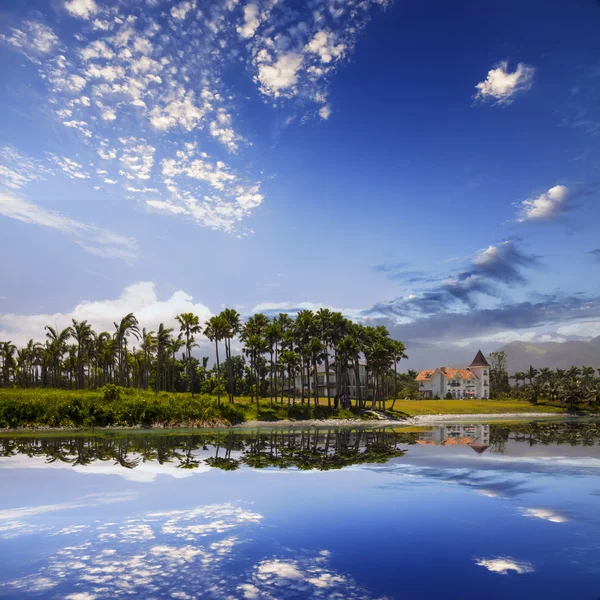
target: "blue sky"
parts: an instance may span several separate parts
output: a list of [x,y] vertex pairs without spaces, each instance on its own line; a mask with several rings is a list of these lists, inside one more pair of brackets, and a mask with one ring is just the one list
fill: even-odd
[[494,348],[510,340],[560,340],[600,335],[599,168],[600,160],[600,6],[591,0],[484,3],[349,1],[276,2],[124,1],[77,0],[9,2],[0,3],[0,252],[0,337],[20,341],[42,335],[43,324],[87,317],[99,328],[109,328],[120,315],[133,309],[151,328],[188,308],[205,316],[231,305],[247,316],[257,310],[294,312],[300,307],[330,306],[360,321],[385,323],[410,348]]

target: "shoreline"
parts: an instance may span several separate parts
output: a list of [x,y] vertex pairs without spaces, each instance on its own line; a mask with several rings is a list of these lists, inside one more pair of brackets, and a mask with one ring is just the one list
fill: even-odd
[[437,424],[453,421],[465,421],[519,420],[540,419],[559,419],[567,417],[577,418],[583,415],[570,415],[566,413],[535,413],[482,413],[460,414],[438,414],[418,415],[399,420],[384,419],[378,420],[344,419],[333,419],[325,420],[311,419],[300,421],[283,420],[279,421],[250,421],[232,426],[233,429],[255,428],[296,427],[306,426],[310,427],[353,426],[360,425],[364,427],[398,427]]
[[122,432],[132,431],[158,432],[194,431],[228,429],[238,430],[264,428],[300,428],[313,427],[317,428],[338,427],[362,427],[366,428],[383,427],[403,427],[432,425],[460,421],[474,422],[478,421],[527,420],[545,420],[571,418],[583,418],[595,415],[581,415],[565,413],[480,413],[458,414],[437,414],[417,415],[403,419],[386,419],[374,420],[352,419],[336,419],[322,420],[318,419],[267,421],[249,421],[232,425],[198,427],[187,424],[173,425],[166,427],[160,426],[146,427],[142,425],[117,427],[113,426],[92,428],[70,427],[25,427],[6,429],[0,429],[0,435],[31,433],[46,433],[69,432],[73,433],[94,432]]

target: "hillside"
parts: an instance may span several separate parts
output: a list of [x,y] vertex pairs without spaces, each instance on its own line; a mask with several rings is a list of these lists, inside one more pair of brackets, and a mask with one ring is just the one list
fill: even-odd
[[516,371],[525,371],[532,365],[537,368],[546,367],[554,369],[558,368],[565,369],[573,365],[579,366],[584,365],[600,368],[600,336],[588,341],[572,341],[561,343],[551,342],[541,343],[513,342],[498,349],[507,353],[507,371],[512,374]]

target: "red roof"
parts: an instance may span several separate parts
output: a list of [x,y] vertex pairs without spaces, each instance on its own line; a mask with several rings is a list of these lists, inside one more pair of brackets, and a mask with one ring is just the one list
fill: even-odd
[[489,364],[486,359],[481,350],[479,350],[470,366],[471,367],[480,367],[485,366],[489,367]]
[[[442,374],[448,379],[453,379],[457,377],[457,376],[465,380],[477,379],[476,375],[468,369],[456,369],[445,367],[440,367],[439,369]],[[429,381],[437,369],[431,369],[422,371],[417,375],[416,380],[419,381]]]

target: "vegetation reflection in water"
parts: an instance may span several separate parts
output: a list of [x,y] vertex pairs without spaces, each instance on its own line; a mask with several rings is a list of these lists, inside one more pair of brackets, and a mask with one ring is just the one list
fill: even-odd
[[367,429],[336,428],[324,429],[306,428],[274,429],[249,433],[228,431],[206,432],[199,434],[164,433],[65,434],[33,437],[26,436],[0,437],[0,457],[23,455],[31,457],[45,457],[47,463],[61,462],[77,466],[89,465],[97,461],[111,462],[131,470],[143,462],[174,463],[177,468],[194,469],[204,465],[225,470],[235,470],[243,466],[254,468],[274,467],[283,469],[293,467],[303,470],[330,470],[358,464],[381,463],[404,456],[411,445],[453,446],[460,444],[469,446],[479,453],[486,451],[504,453],[508,441],[530,445],[567,444],[571,446],[594,446],[600,443],[600,422],[576,423],[557,423],[507,423],[487,425],[449,425],[437,427],[417,427],[406,429],[376,428]]

